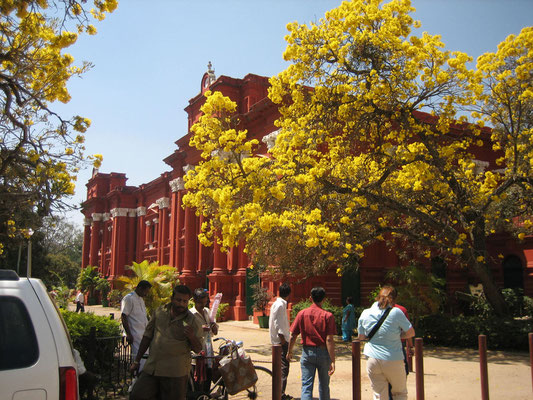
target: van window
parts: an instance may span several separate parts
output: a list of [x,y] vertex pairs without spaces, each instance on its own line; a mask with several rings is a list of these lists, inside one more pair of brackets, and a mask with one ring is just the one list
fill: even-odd
[[20,299],[9,296],[0,296],[0,370],[8,370],[28,367],[34,364],[38,360],[39,352],[36,336],[30,317],[26,308]]

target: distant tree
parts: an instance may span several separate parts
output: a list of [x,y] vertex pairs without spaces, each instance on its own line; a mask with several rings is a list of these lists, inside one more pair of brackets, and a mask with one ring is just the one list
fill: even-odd
[[[440,37],[412,31],[421,25],[409,15],[414,11],[409,0],[354,0],[346,1],[315,24],[289,24],[288,45],[283,57],[292,64],[270,81],[269,98],[280,106],[279,133],[268,157],[255,154],[259,142],[239,127],[236,104],[219,93],[208,93],[199,121],[192,128],[191,144],[202,152],[203,161],[186,175],[185,204],[207,217],[199,239],[206,245],[218,240],[226,249],[246,239],[246,250],[258,264],[279,266],[282,271],[309,275],[321,273],[351,257],[362,258],[366,247],[376,241],[385,241],[406,258],[439,257],[459,264],[477,275],[496,314],[505,314],[507,306],[490,273],[491,262],[486,246],[490,234],[506,232],[521,239],[532,233],[533,197],[533,169],[532,100],[531,27],[504,41],[494,55],[480,56],[477,72],[466,67],[472,59],[464,53],[445,51]],[[494,150],[499,158],[496,165],[477,158]],[[462,112],[480,107],[471,125]],[[482,129],[481,113],[493,123],[493,130]]]
[[80,116],[64,118],[53,110],[53,103],[57,101],[67,103],[70,99],[66,84],[71,77],[81,75],[92,66],[85,61],[79,66],[74,65],[72,56],[63,51],[74,44],[81,33],[96,34],[96,28],[90,24],[91,19],[101,20],[117,7],[117,0],[93,0],[93,11],[86,0],[15,0],[1,2],[0,7],[0,229],[0,252],[9,238],[16,237],[17,233],[35,227],[23,215],[30,211],[40,218],[56,210],[65,208],[64,198],[73,194],[76,175],[80,167],[91,159],[97,167],[102,159],[100,155],[85,157],[84,152],[84,133],[90,124],[89,120]]
[[69,258],[74,263],[81,265],[83,240],[83,233],[79,226],[68,221],[65,217],[59,216],[47,217],[43,219],[43,224],[40,229],[44,235],[42,244],[48,253],[53,254],[63,254]]

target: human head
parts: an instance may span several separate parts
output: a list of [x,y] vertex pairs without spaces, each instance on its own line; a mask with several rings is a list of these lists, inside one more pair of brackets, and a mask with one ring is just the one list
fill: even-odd
[[290,295],[291,291],[290,285],[287,283],[282,283],[279,288],[278,292],[280,297],[285,299],[286,298]]
[[188,303],[190,298],[192,294],[190,289],[185,285],[176,285],[173,290],[171,301],[172,307],[175,313],[180,314],[184,312],[188,309]]
[[193,299],[195,303],[195,305],[203,307],[205,307],[209,299],[209,297],[207,291],[203,288],[198,288],[193,291]]
[[384,309],[388,307],[393,307],[395,303],[397,296],[397,292],[395,288],[389,285],[387,285],[382,287],[376,299],[377,303],[378,301],[378,306],[380,309]]
[[149,282],[145,280],[141,280],[138,284],[135,291],[140,297],[145,297],[148,293],[150,289],[152,286]]
[[314,287],[311,291],[311,297],[314,303],[318,304],[322,302],[324,299],[326,295],[325,289],[321,287]]
[[353,304],[353,297],[349,296],[346,298],[346,303],[349,304]]

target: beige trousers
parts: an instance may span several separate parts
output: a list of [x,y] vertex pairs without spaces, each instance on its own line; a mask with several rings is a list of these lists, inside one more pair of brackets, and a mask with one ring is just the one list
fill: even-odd
[[373,400],[388,400],[389,398],[388,385],[391,384],[392,388],[392,396],[393,400],[407,400],[406,374],[403,360],[393,361],[388,361],[371,358],[369,357],[367,361],[367,371],[374,394]]

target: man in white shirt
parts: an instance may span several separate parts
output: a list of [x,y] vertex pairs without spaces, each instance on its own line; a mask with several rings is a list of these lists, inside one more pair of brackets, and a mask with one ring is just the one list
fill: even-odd
[[281,359],[282,365],[282,393],[281,400],[290,400],[294,397],[284,393],[287,385],[287,378],[289,373],[290,363],[287,359],[287,355],[290,337],[290,328],[287,310],[287,300],[291,292],[291,287],[286,283],[282,283],[279,288],[279,296],[272,305],[270,310],[269,327],[272,344],[281,344],[282,348],[282,355]]
[[[140,343],[148,323],[147,315],[145,305],[143,298],[147,295],[152,285],[147,280],[141,280],[134,291],[123,297],[121,304],[121,319],[125,332],[127,341],[132,347],[132,355],[135,360],[138,351]],[[139,373],[144,365],[145,360],[144,357],[141,361],[139,368]]]
[[77,295],[76,298],[76,313],[78,312],[82,312],[82,314],[85,310],[84,309],[84,295],[82,291],[80,290]]

